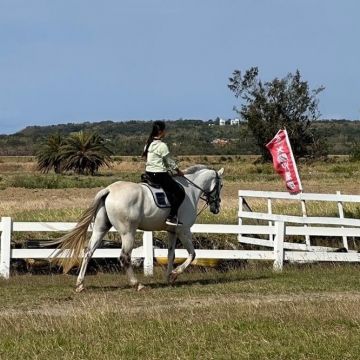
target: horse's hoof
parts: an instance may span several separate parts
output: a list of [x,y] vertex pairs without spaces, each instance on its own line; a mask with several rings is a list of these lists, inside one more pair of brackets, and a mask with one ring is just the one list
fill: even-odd
[[81,284],[77,286],[75,290],[75,292],[79,293],[83,291],[85,290],[83,289],[85,289],[83,284]]
[[168,280],[168,281],[170,284],[174,284],[178,276],[179,275],[175,272],[172,272],[169,277]]
[[147,288],[142,284],[140,282],[138,285],[137,283],[136,289],[137,291],[141,291]]

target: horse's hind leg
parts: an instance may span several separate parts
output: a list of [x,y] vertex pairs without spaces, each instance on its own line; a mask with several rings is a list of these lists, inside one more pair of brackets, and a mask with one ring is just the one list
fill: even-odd
[[122,244],[122,248],[120,258],[120,264],[125,270],[129,280],[130,285],[135,287],[138,290],[142,290],[144,287],[137,279],[134,273],[131,263],[131,255],[135,240],[135,231],[129,231],[129,232],[121,234]]
[[84,279],[87,267],[90,260],[93,254],[96,249],[100,244],[104,236],[108,231],[112,227],[107,217],[105,207],[101,206],[98,211],[95,218],[92,234],[88,244],[84,251],[84,255],[81,266],[80,271],[76,283],[76,292],[81,292],[84,288]]

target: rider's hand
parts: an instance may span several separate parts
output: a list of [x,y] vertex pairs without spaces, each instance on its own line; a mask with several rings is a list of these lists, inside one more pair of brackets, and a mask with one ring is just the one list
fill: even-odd
[[177,175],[180,176],[184,176],[184,173],[179,169],[175,170],[177,171]]

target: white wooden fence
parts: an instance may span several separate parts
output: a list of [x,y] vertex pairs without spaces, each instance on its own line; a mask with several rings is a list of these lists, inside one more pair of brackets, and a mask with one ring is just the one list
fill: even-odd
[[[360,195],[343,195],[339,192],[332,194],[301,193],[296,195],[292,195],[286,192],[269,192],[261,191],[239,190],[239,225],[243,224],[245,219],[251,219],[257,222],[267,222],[270,227],[278,221],[282,221],[286,223],[285,236],[302,236],[304,239],[304,243],[284,242],[284,249],[295,250],[300,250],[310,252],[317,252],[317,260],[326,260],[332,258],[333,254],[324,254],[327,252],[337,250],[332,246],[321,247],[311,244],[311,236],[318,236],[327,237],[332,239],[341,237],[343,248],[346,252],[356,252],[353,250],[349,250],[348,237],[356,238],[360,238],[360,219],[348,218],[344,218],[344,203],[359,204],[358,212],[360,209]],[[337,208],[338,217],[313,216],[309,216],[306,205],[310,202],[314,202],[318,205],[329,203],[335,203]],[[273,214],[273,200],[278,200],[294,202],[298,202],[302,215],[300,216],[277,214]],[[240,233],[238,239],[242,243],[267,247],[274,247],[274,242],[273,235],[269,232],[268,240],[255,237],[247,237]],[[244,210],[245,198],[256,198],[267,202],[267,212],[257,212],[248,210]],[[304,255],[304,259],[314,256],[309,253]],[[296,258],[299,254],[300,253],[296,253]]]
[[[239,225],[207,224],[195,224],[191,229],[193,233],[238,234],[239,242],[269,248],[269,250],[208,250],[196,249],[196,258],[268,260],[273,262],[273,268],[277,271],[282,269],[284,260],[293,261],[343,261],[360,262],[360,255],[355,251],[350,251],[345,253],[335,252],[336,248],[313,246],[310,240],[312,236],[342,237],[344,248],[348,249],[347,237],[360,237],[360,220],[344,218],[342,202],[360,202],[360,196],[347,195],[309,194],[290,195],[287,193],[271,192],[239,191]],[[57,251],[53,249],[15,249],[11,247],[11,237],[14,232],[66,232],[74,227],[76,223],[46,222],[13,222],[10,217],[2,217],[0,224],[1,239],[0,248],[0,277],[9,278],[10,274],[10,259],[42,259],[57,256]],[[152,232],[143,232],[143,246],[134,249],[132,257],[144,259],[144,272],[147,276],[153,274],[154,257],[167,257],[167,249],[154,249]],[[334,201],[338,203],[339,209],[339,217],[312,217],[306,216],[306,207],[304,203],[309,200]],[[271,199],[297,200],[302,202],[303,216],[296,216],[272,214]],[[268,209],[266,213],[243,211],[243,201],[245,197],[254,197],[268,199]],[[119,258],[121,249],[96,249],[93,258]],[[262,225],[243,225],[243,219],[267,220],[268,224]],[[286,236],[304,236],[305,243],[296,243],[285,241]],[[176,249],[175,256],[183,258],[187,256],[186,250]],[[261,239],[252,235],[268,237],[266,239]]]
[[[2,217],[0,225],[1,236],[0,259],[0,277],[9,278],[10,274],[10,259],[40,259],[56,257],[57,249],[17,249],[11,248],[11,237],[13,232],[66,232],[74,227],[77,223],[45,222],[12,222],[11,218],[7,217]],[[274,246],[274,251],[255,251],[233,250],[209,250],[197,249],[196,252],[197,259],[206,259],[210,258],[221,259],[243,259],[272,260],[276,269],[282,269],[283,255],[281,249],[281,244],[283,236],[283,223],[278,221],[276,226],[258,226],[256,227],[259,234],[271,234],[275,236],[275,244],[279,243],[278,247]],[[154,257],[167,257],[167,249],[154,249],[152,232],[143,232],[143,246],[133,250],[132,258],[144,258],[144,271],[145,275],[153,275],[153,267]],[[193,233],[239,234],[239,232],[251,234],[255,231],[253,226],[224,225],[216,224],[195,224],[191,229]],[[119,258],[121,249],[112,249],[97,249],[94,253],[93,258]],[[181,258],[187,257],[187,252],[183,249],[176,249],[175,256]],[[113,228],[109,231],[115,231]]]

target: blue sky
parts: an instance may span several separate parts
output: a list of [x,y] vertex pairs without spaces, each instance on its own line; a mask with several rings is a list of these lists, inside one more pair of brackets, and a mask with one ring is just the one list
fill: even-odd
[[268,81],[299,69],[303,78],[313,88],[324,85],[326,89],[320,95],[319,108],[323,118],[360,119],[360,48],[359,44],[360,26],[360,2],[355,0],[111,0],[0,0],[0,134],[15,132],[27,126],[89,121],[142,119],[140,120],[192,118],[207,120],[219,116],[225,118],[235,117],[233,106],[239,104],[226,85],[234,69],[245,70],[252,66],[259,66],[261,80]]

